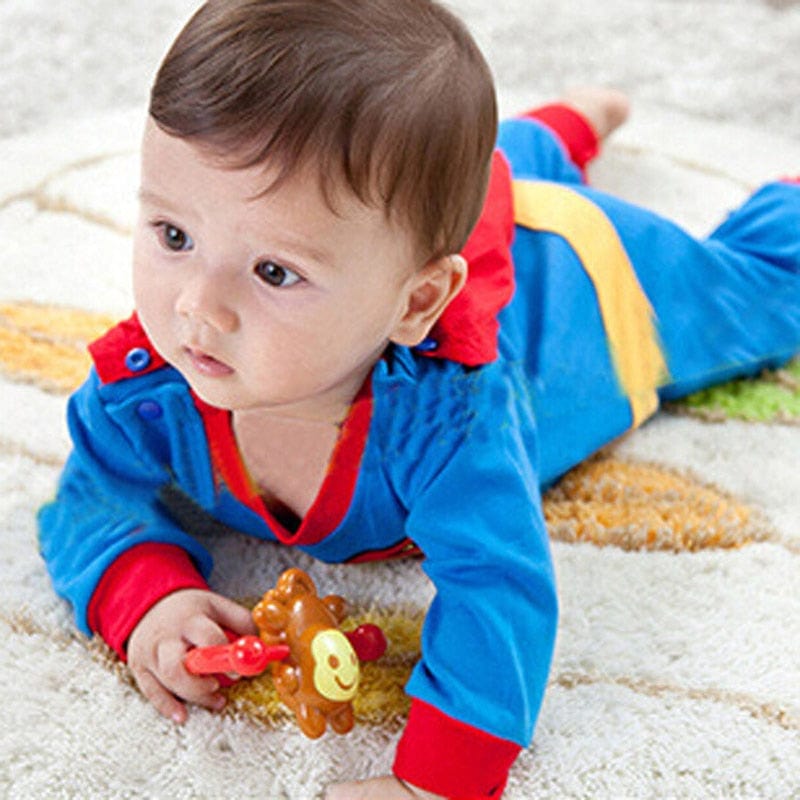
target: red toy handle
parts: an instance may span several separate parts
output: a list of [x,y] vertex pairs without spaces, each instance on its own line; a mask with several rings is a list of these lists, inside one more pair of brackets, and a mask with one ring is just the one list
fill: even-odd
[[187,653],[184,663],[186,668],[190,673],[200,675],[223,673],[234,673],[245,676],[254,676],[264,671],[270,662],[285,659],[290,653],[288,645],[279,645],[269,646],[256,636],[247,635],[225,645],[194,648]]

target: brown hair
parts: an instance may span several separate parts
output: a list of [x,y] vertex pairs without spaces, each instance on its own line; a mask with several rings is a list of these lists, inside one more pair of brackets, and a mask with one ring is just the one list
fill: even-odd
[[331,203],[331,189],[341,177],[360,201],[399,216],[416,236],[428,259],[460,251],[480,212],[485,193],[498,120],[491,72],[464,24],[432,0],[210,0],[201,7],[177,37],[160,68],[151,93],[150,114],[164,132],[198,143],[235,169],[267,163],[277,168],[278,182],[312,159],[318,167],[325,198]]

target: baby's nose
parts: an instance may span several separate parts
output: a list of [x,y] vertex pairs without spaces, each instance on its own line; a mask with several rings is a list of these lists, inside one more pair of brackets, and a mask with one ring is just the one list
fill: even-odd
[[176,312],[180,315],[196,321],[202,322],[223,333],[232,333],[237,329],[239,322],[238,314],[223,281],[217,280],[204,276],[197,276],[191,283],[187,285],[179,295],[176,302]]

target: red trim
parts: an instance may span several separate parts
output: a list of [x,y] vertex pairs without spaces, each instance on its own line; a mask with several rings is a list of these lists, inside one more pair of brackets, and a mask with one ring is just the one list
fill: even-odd
[[[132,316],[118,324],[88,346],[98,374],[104,385],[124,379],[146,374],[162,367],[167,363],[156,351],[143,329],[135,311]],[[126,357],[132,349],[142,349],[148,352],[150,359],[146,367],[133,371],[126,366]]]
[[447,716],[434,707],[418,699],[413,698],[408,723],[398,746],[393,771],[397,777],[419,788],[456,800],[496,800],[501,797],[511,766],[521,750],[520,746],[507,740],[499,738]]
[[783,182],[791,184],[796,184],[800,185],[800,176],[794,177],[788,177],[788,176],[781,179],[781,182]]
[[422,556],[423,554],[419,548],[411,539],[406,537],[401,541],[389,547],[377,550],[370,550],[359,554],[347,560],[347,563],[355,564],[402,558]]
[[488,192],[481,215],[462,251],[468,265],[468,276],[465,285],[444,311],[431,332],[431,337],[439,344],[436,349],[422,354],[429,357],[443,358],[472,366],[493,362],[498,356],[498,312],[510,301],[514,288],[513,266],[510,253],[510,246],[514,232],[513,206],[510,168],[505,158],[498,150],[493,155]]
[[328,466],[328,471],[314,502],[296,531],[289,531],[274,516],[265,505],[244,464],[236,441],[230,411],[210,406],[193,394],[194,400],[203,420],[212,460],[215,471],[236,498],[262,518],[279,541],[288,545],[313,545],[324,539],[341,523],[350,507],[366,442],[372,413],[371,375],[365,382],[352,404],[347,418],[344,422]]
[[592,125],[586,117],[574,109],[564,104],[550,104],[525,112],[520,116],[538,121],[547,127],[557,136],[569,153],[570,158],[577,167],[584,171],[589,162],[593,160],[600,152],[601,140]]
[[188,554],[178,546],[154,542],[137,545],[125,552],[115,560],[105,572],[94,591],[87,612],[88,623],[91,630],[98,632],[111,648],[125,661],[127,640],[139,621],[156,602],[175,591],[188,588],[208,589],[208,585],[201,576]]

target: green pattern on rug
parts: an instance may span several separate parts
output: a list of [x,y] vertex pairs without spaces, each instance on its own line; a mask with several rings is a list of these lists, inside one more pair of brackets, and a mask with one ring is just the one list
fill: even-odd
[[735,380],[697,392],[669,406],[673,410],[711,420],[737,419],[752,422],[776,422],[800,424],[800,357],[776,371],[766,371],[756,378]]

